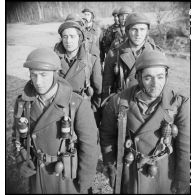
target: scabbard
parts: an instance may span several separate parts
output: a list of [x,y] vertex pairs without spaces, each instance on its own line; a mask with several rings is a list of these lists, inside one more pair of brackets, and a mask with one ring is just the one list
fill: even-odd
[[76,178],[77,168],[78,164],[77,153],[76,148],[75,151],[74,155],[71,156],[71,177],[72,179]]
[[71,178],[71,156],[69,154],[65,154],[62,156],[63,166],[64,164],[63,176],[66,178]]

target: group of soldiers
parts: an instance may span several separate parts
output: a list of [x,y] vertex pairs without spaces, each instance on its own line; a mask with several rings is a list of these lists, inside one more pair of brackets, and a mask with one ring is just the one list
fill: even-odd
[[189,99],[169,88],[167,84],[169,72],[169,63],[161,48],[155,44],[154,40],[149,36],[150,22],[144,14],[133,12],[129,7],[122,7],[118,10],[113,10],[114,23],[102,32],[95,22],[96,17],[94,11],[88,8],[82,10],[83,17],[78,14],[69,14],[63,23],[59,26],[58,31],[60,41],[50,48],[38,48],[32,51],[27,57],[24,67],[30,70],[30,79],[25,86],[22,94],[17,97],[14,112],[13,139],[17,164],[20,174],[29,179],[30,193],[61,193],[66,194],[89,193],[95,176],[97,163],[100,156],[99,145],[100,147],[105,169],[114,193],[156,194],[165,193],[189,193],[190,179],[190,126]]

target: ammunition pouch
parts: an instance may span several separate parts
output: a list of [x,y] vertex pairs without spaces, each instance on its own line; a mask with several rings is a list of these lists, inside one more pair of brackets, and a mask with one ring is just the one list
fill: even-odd
[[[60,161],[63,163],[63,170],[62,175],[64,178],[68,178],[72,179],[76,178],[77,168],[78,161],[77,156],[77,150],[75,147],[73,152],[67,152],[62,154],[58,156],[53,156],[39,151],[35,153],[36,158],[37,156],[38,163],[40,167],[48,166],[51,163],[56,163]],[[53,171],[54,173],[54,170]]]

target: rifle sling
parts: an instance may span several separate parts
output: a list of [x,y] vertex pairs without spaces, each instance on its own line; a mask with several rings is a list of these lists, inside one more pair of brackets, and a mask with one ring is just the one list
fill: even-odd
[[[115,194],[119,194],[120,192],[121,181],[123,165],[124,148],[124,144],[126,132],[127,114],[127,109],[122,109],[121,110],[119,106],[118,124],[118,140],[117,159],[117,171],[115,187]],[[120,106],[122,107],[124,108],[124,106]]]

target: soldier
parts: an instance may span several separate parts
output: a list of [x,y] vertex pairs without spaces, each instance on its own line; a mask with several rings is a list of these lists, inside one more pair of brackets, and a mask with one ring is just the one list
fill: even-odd
[[93,110],[97,121],[97,126],[99,123],[99,109],[101,101],[102,81],[101,68],[99,56],[85,47],[87,45],[84,44],[85,36],[82,28],[76,21],[69,20],[60,25],[58,32],[61,37],[61,41],[55,46],[54,50],[58,55],[61,60],[61,65],[62,67],[60,71],[60,76],[67,80],[73,87],[73,91],[91,100]]
[[125,31],[125,23],[127,16],[133,11],[128,7],[121,7],[118,12],[119,24],[118,28],[116,30],[115,36],[111,43],[110,48],[114,48],[118,45],[125,41],[127,37]]
[[[65,21],[75,21],[82,27],[83,31],[83,33],[85,34],[85,30],[84,30],[86,25],[86,21],[85,18],[81,18],[78,14],[70,14],[66,17]],[[84,34],[84,38],[83,44],[85,45],[85,49],[86,47],[92,55],[99,56],[99,52],[100,52],[95,43],[89,41],[86,37],[86,34],[85,36]],[[60,42],[56,44],[55,48],[56,47],[58,47],[57,45],[61,43]]]
[[115,193],[134,194],[169,194],[173,193],[180,194],[187,193],[190,183],[190,125],[189,98],[183,96],[167,86],[168,72],[169,64],[165,56],[161,52],[152,50],[143,52],[143,53],[136,62],[136,77],[138,81],[138,85],[131,87],[112,97],[106,106],[103,112],[103,118],[100,129],[100,142],[104,163],[108,169],[111,185],[115,187]]
[[91,184],[95,175],[98,155],[97,140],[97,129],[90,105],[89,101],[85,100],[79,95],[73,92],[69,83],[58,76],[57,71],[61,65],[59,58],[53,50],[45,48],[39,48],[32,51],[28,56],[24,65],[25,68],[29,68],[30,74],[30,80],[25,86],[22,95],[18,96],[15,107],[14,116],[15,120],[13,130],[14,141],[16,148],[16,158],[19,169],[22,176],[29,178],[30,189],[30,193],[47,194],[67,194],[86,193]]
[[105,60],[105,63],[103,75],[103,80],[102,99],[106,101],[106,99],[111,93],[115,93],[133,85],[137,83],[135,76],[135,69],[134,65],[137,58],[144,50],[151,50],[160,49],[155,44],[153,40],[148,36],[148,34],[150,27],[150,22],[143,14],[133,13],[128,16],[125,23],[125,28],[126,34],[128,38],[126,41],[116,48],[109,51],[107,56]]
[[85,32],[86,38],[90,41],[88,42],[92,42],[95,43],[99,50],[99,43],[100,29],[96,23],[95,22],[95,15],[94,11],[90,10],[92,9],[86,8],[82,10],[83,15],[84,13],[84,18],[86,19],[87,23],[86,22]]
[[107,28],[102,36],[101,40],[100,41],[100,55],[101,63],[103,63],[106,55],[108,51],[110,48],[111,44],[115,38],[115,32],[116,34],[118,27],[119,29],[118,13],[118,9],[114,9],[112,13],[112,15],[114,19],[114,24],[113,24]]

